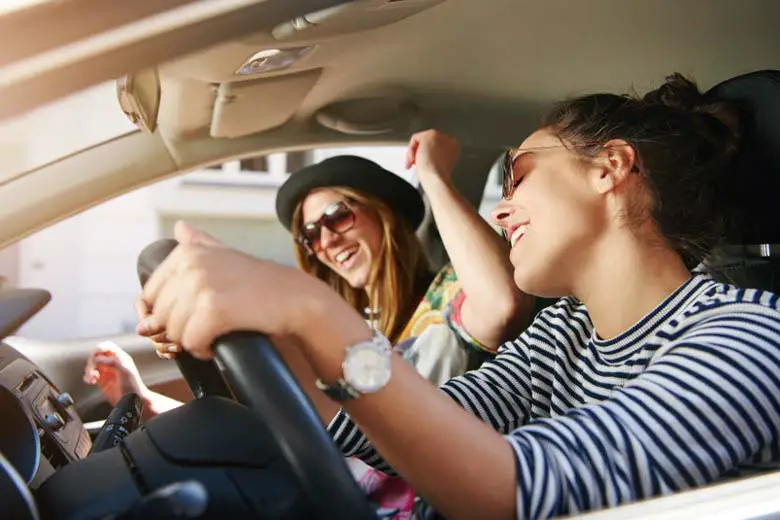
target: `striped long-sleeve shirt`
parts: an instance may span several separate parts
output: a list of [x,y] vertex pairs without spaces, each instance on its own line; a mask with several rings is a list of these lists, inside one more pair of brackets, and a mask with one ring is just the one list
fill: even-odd
[[[474,371],[448,381],[440,389],[473,414],[503,434],[515,452],[518,518],[538,518],[605,507],[702,485],[721,478],[770,467],[780,461],[780,309],[779,295],[757,290],[741,290],[698,275],[691,278],[633,327],[608,341],[598,338],[585,307],[573,298],[565,298],[543,311],[519,338],[502,346],[496,358]],[[386,471],[392,471],[349,417],[341,411],[330,424],[331,435],[346,455],[354,455]]]

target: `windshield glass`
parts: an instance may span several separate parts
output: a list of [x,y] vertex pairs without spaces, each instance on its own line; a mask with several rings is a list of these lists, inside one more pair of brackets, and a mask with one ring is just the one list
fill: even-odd
[[58,159],[122,135],[138,130],[123,113],[117,100],[115,82],[110,81],[77,93],[8,121],[0,122],[0,182]]
[[0,4],[0,15],[6,14],[11,12],[30,7],[34,6],[36,4],[43,3],[52,0],[3,0]]

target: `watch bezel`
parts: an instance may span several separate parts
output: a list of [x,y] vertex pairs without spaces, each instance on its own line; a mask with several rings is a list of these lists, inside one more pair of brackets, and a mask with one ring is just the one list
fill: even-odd
[[[376,392],[388,384],[391,376],[391,360],[392,348],[388,339],[379,334],[374,334],[371,340],[358,343],[347,348],[342,363],[342,379],[352,390],[356,391],[360,394],[368,394]],[[350,361],[355,359],[357,353],[367,351],[376,352],[383,364],[382,368],[385,376],[379,381],[373,384],[367,385],[361,383],[357,378],[350,368]]]

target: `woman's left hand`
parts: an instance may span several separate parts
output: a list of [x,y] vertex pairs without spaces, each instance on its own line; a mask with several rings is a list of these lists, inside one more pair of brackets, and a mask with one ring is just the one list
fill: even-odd
[[294,269],[252,257],[226,247],[211,237],[180,221],[175,228],[175,236],[180,244],[157,269],[144,287],[141,298],[151,311],[142,324],[150,331],[164,331],[169,341],[180,345],[198,359],[209,359],[213,357],[211,346],[216,338],[228,332],[239,330],[252,330],[273,336],[294,335],[301,331],[308,306],[324,304],[335,294],[319,281]]

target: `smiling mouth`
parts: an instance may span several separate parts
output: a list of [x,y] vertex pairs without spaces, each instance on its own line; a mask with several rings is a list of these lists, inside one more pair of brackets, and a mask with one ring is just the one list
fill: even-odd
[[515,228],[510,237],[510,244],[513,248],[516,244],[524,235],[526,233],[527,225],[522,225]]
[[345,267],[346,264],[356,255],[359,250],[359,245],[349,248],[338,253],[334,258],[335,262],[341,267]]

